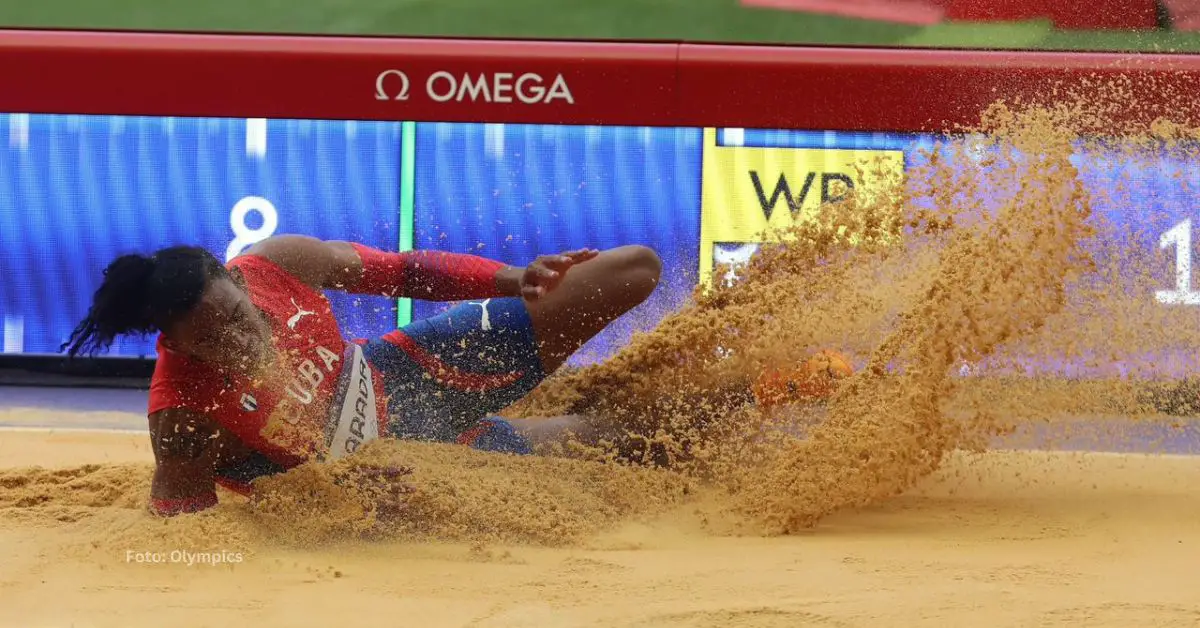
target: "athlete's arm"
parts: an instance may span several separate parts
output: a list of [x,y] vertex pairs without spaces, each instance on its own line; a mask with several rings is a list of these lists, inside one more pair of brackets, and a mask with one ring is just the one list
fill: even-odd
[[268,258],[309,285],[359,294],[414,298],[431,301],[449,301],[514,296],[535,299],[556,287],[569,267],[595,257],[599,253],[590,249],[539,258],[525,268],[514,267],[478,256],[437,251],[386,252],[356,243],[337,241],[324,241],[304,236],[275,236],[256,245],[247,252]]
[[214,470],[216,460],[212,424],[208,417],[182,409],[168,409],[149,415],[150,435],[156,466],[152,482],[150,506],[152,511],[163,516],[200,511],[216,505]]
[[307,284],[320,289],[335,289],[357,294],[368,294],[392,297],[407,297],[433,301],[451,301],[518,295],[521,290],[520,280],[522,269],[510,267],[502,263],[476,256],[432,251],[386,252],[359,244],[341,241],[324,241],[306,236],[284,235],[270,238],[251,247],[246,253],[266,257]]

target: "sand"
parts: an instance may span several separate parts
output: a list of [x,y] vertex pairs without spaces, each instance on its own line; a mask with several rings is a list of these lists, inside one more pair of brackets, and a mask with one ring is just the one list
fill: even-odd
[[[191,541],[188,547],[123,538],[117,526],[97,524],[109,510],[119,510],[116,522],[143,515],[107,505],[73,522],[49,518],[53,504],[0,508],[0,626],[223,626],[239,623],[257,627],[339,625],[370,626],[1028,626],[1033,625],[1200,626],[1200,592],[1193,583],[1200,559],[1200,457],[1088,453],[992,452],[956,455],[908,494],[879,505],[829,516],[817,531],[782,537],[730,537],[705,531],[691,506],[639,521],[618,524],[565,548],[438,542],[361,542],[304,549]],[[48,468],[77,468],[83,463],[149,465],[144,440],[124,433],[24,431],[0,433],[6,468],[18,451]],[[220,565],[171,562],[171,551],[243,553],[241,562]],[[163,564],[140,563],[127,552],[164,553]],[[97,544],[86,551],[76,548],[82,537]]]

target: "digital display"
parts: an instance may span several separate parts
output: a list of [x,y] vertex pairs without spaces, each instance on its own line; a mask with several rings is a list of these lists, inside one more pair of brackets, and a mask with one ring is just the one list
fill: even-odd
[[[526,264],[538,255],[584,247],[605,248],[638,243],[655,249],[663,259],[664,279],[650,300],[629,316],[619,319],[578,353],[575,362],[600,359],[618,348],[635,331],[649,329],[665,314],[686,302],[698,279],[703,132],[699,129],[537,125],[416,123],[414,241],[416,247],[472,252],[513,264]],[[436,313],[442,304],[414,303],[414,317]]]
[[[353,239],[394,251],[399,241],[401,124],[316,121],[9,114],[0,120],[0,261],[6,277],[0,285],[0,314],[3,320],[3,348],[6,353],[54,353],[85,314],[105,268],[115,257],[127,253],[150,253],[162,247],[183,244],[204,246],[224,261],[272,233],[299,233],[327,239]],[[395,305],[385,299],[359,299],[330,295],[349,334],[372,334],[382,332]],[[110,356],[154,356],[153,339],[119,339]]]
[[[430,249],[472,253],[522,266],[537,256],[574,248],[643,244],[658,250],[664,261],[664,281],[651,301],[592,341],[576,361],[599,360],[685,302],[718,263],[736,265],[750,257],[764,228],[784,226],[856,184],[854,164],[869,158],[897,172],[914,165],[937,139],[934,135],[867,132],[481,123],[383,122],[8,114],[0,117],[0,260],[7,278],[0,285],[5,353],[54,354],[86,310],[104,267],[117,255],[179,244],[200,244],[225,260],[274,233],[299,233],[326,239],[353,240],[387,250]],[[1144,246],[1169,251],[1177,266],[1163,269],[1164,283],[1153,296],[1163,307],[1200,304],[1200,292],[1191,283],[1193,191],[1181,182],[1200,178],[1197,165],[1170,159],[1132,165],[1100,155],[1079,156],[1082,178],[1097,193],[1097,210],[1118,225],[1138,226],[1152,217],[1164,226],[1150,234]],[[330,294],[348,337],[369,337],[441,310],[445,304]],[[113,347],[112,356],[154,356],[153,339],[128,339]],[[1118,177],[1126,190],[1119,201],[1100,193]]]

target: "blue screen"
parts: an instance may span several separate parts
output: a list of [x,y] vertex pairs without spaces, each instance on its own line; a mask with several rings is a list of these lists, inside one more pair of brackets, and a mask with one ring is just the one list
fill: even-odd
[[[273,233],[300,233],[328,239],[356,240],[393,251],[398,242],[400,123],[277,121],[222,119],[8,115],[0,118],[0,261],[6,276],[0,287],[0,314],[4,321],[4,349],[11,353],[55,353],[85,313],[105,267],[117,256],[130,252],[145,253],[176,244],[202,245],[222,259]],[[395,325],[392,301],[330,295],[349,335],[376,335]],[[120,339],[110,353],[125,356],[154,355],[152,339]]]
[[[705,129],[680,128],[76,116],[0,114],[0,261],[6,276],[0,286],[3,350],[10,353],[55,353],[86,311],[103,269],[115,256],[178,244],[200,244],[224,259],[272,233],[300,233],[324,239],[352,240],[390,251],[406,247],[471,253],[522,266],[538,256],[576,248],[643,244],[656,249],[664,260],[664,280],[652,299],[591,342],[574,361],[587,362],[608,356],[636,331],[647,329],[689,299],[700,275],[706,149],[724,148],[898,151],[910,167],[935,136],[889,133],[717,129],[708,148]],[[1157,221],[1145,234],[1144,246],[1156,248],[1167,229],[1189,230],[1192,205],[1200,176],[1195,161],[1165,158],[1136,165],[1104,155],[1080,154],[1076,159],[1087,187],[1100,193],[1121,180],[1122,196],[1096,194],[1096,208],[1116,223],[1136,227]],[[407,310],[386,299],[330,294],[348,337],[381,335],[406,320]],[[152,338],[120,340],[110,353],[123,356],[153,356]],[[1190,286],[1162,285],[1181,302],[1200,304],[1200,296]],[[411,305],[414,319],[435,314],[447,304],[418,302]],[[741,250],[739,242],[720,242],[729,251]],[[1174,268],[1164,268],[1165,282],[1174,281]]]
[[[700,129],[506,125],[500,124],[418,124],[416,131],[414,246],[471,252],[521,266],[541,255],[588,247],[602,249],[638,243],[655,249],[663,259],[664,279],[649,301],[613,324],[578,353],[573,363],[594,361],[612,353],[636,331],[649,329],[667,313],[683,304],[697,282],[699,245],[702,136]],[[412,315],[417,318],[433,314],[445,305],[415,302]]]

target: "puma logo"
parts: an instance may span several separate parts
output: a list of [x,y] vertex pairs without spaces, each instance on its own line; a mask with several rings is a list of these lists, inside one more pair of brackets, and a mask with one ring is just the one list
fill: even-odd
[[286,323],[289,329],[294,330],[302,318],[306,316],[315,315],[315,312],[305,310],[295,302],[294,297],[291,300],[292,305],[297,309],[297,313],[289,318]]
[[472,304],[480,306],[482,311],[481,318],[481,329],[484,331],[490,331],[492,328],[490,322],[490,316],[487,307],[491,299],[487,299],[481,302],[472,302]]

